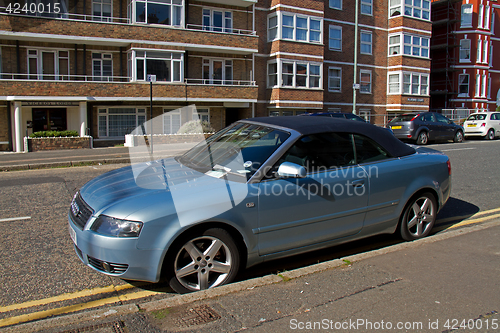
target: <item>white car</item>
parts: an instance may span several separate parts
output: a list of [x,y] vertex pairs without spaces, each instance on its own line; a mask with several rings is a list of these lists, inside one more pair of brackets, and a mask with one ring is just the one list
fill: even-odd
[[464,130],[464,136],[467,137],[479,136],[492,141],[496,137],[500,137],[500,112],[481,112],[477,113],[471,114],[463,124]]

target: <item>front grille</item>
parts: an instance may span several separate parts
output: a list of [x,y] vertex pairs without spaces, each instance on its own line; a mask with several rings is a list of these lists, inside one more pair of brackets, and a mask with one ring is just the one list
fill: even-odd
[[71,204],[69,212],[71,218],[75,225],[81,230],[83,229],[93,213],[93,211],[89,205],[83,200],[79,192],[77,192]]
[[88,256],[88,261],[91,266],[100,271],[117,274],[123,274],[128,269],[128,265],[126,264],[120,264],[107,262]]

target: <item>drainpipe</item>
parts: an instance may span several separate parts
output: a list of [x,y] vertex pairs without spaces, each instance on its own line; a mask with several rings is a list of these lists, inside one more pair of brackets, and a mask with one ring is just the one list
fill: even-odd
[[359,6],[359,0],[355,0],[355,26],[354,47],[354,70],[353,91],[353,108],[352,113],[356,115],[356,109],[357,85],[357,66],[358,44],[358,18],[359,14],[358,10]]

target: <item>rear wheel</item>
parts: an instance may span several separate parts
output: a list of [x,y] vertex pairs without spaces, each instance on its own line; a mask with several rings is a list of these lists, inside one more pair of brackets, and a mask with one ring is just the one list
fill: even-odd
[[463,132],[460,130],[458,131],[457,131],[454,138],[454,142],[457,143],[463,142],[464,138]]
[[418,135],[417,142],[417,144],[420,145],[426,145],[428,142],[428,136],[427,132],[423,131]]
[[431,193],[424,193],[417,196],[413,197],[407,205],[400,219],[400,231],[402,239],[409,241],[419,239],[429,235],[434,225],[437,214],[437,205],[436,200]]
[[485,138],[485,139],[489,140],[493,140],[495,137],[495,133],[493,129],[490,129],[487,134]]
[[185,237],[177,243],[167,255],[166,264],[166,272],[169,283],[172,289],[179,293],[185,293],[212,288],[231,282],[235,277],[239,268],[240,261],[238,249],[233,239],[226,230],[218,228],[212,228],[203,232]]

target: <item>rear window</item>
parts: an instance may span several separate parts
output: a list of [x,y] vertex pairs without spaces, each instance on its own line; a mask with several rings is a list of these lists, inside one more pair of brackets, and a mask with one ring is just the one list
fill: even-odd
[[407,122],[412,120],[417,116],[414,114],[409,114],[405,115],[400,115],[392,119],[390,122]]
[[468,120],[485,120],[487,115],[485,114],[472,114],[474,115],[470,115],[467,119]]

